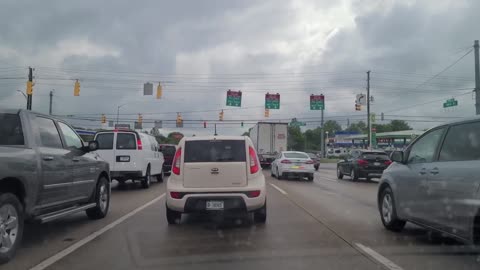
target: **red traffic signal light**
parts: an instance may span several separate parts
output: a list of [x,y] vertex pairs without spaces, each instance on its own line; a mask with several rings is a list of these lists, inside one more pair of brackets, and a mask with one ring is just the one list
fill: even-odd
[[203,123],[204,128],[208,127],[207,126],[207,122],[205,120]]

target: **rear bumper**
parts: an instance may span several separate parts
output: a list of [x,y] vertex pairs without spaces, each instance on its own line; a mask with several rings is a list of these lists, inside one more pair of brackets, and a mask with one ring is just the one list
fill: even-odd
[[379,169],[372,170],[358,169],[357,172],[359,177],[373,177],[380,178],[382,176],[383,172],[383,170],[377,170]]
[[[181,199],[175,199],[170,196],[170,193],[167,194],[167,200],[166,198],[167,205],[170,209],[184,213],[207,212],[248,212],[256,210],[264,206],[265,204],[265,190],[262,190],[260,196],[254,198],[250,198],[246,195],[242,193],[238,193],[234,192],[230,193],[199,193],[186,195]],[[220,210],[206,210],[206,202],[210,200],[217,201],[224,201],[224,209]]]
[[285,177],[307,177],[312,176],[314,175],[314,171],[296,171],[286,170],[282,172],[282,176]]
[[142,171],[111,171],[111,178],[114,179],[138,179],[143,177],[143,175]]

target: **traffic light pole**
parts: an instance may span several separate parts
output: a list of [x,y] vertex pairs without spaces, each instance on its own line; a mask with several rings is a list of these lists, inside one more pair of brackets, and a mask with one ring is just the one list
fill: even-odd
[[52,90],[51,92],[50,90],[49,99],[50,97],[49,102],[49,115],[52,115],[52,111],[53,95],[53,91],[55,90]]
[[[32,110],[32,93],[27,93],[27,110]],[[29,67],[28,81],[33,84],[33,68]],[[33,86],[32,87],[33,89]]]
[[370,71],[367,71],[367,115],[368,141],[368,149],[370,149],[371,151],[372,143],[371,128],[370,109]]
[[324,110],[321,110],[321,149],[322,157],[325,158],[326,156],[325,150],[325,146],[324,129]]

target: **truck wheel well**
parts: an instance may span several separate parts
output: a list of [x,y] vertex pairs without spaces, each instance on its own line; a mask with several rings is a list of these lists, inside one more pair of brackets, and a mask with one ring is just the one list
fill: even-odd
[[480,210],[479,208],[475,217],[473,227],[473,243],[476,245],[480,245]]
[[106,171],[102,171],[99,176],[99,179],[103,177],[104,177],[109,181],[111,182],[111,180],[107,172]]
[[0,188],[1,192],[0,193],[11,193],[17,196],[17,197],[24,207],[25,205],[25,198],[26,194],[25,189],[22,182],[19,179],[15,178],[5,178],[1,180],[0,181]]

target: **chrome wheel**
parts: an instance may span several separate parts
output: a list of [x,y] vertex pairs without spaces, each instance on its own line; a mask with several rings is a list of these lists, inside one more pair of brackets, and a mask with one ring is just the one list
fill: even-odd
[[387,224],[391,222],[392,221],[393,205],[392,199],[391,195],[387,193],[386,195],[385,193],[382,203],[382,216],[384,220]]
[[101,186],[99,192],[99,206],[101,211],[104,212],[105,212],[106,209],[108,204],[109,195],[109,191],[106,185],[104,184],[102,185]]
[[18,220],[18,213],[14,206],[10,204],[4,204],[0,209],[0,253],[6,253],[10,251],[14,245],[17,238],[18,231],[19,227]]

